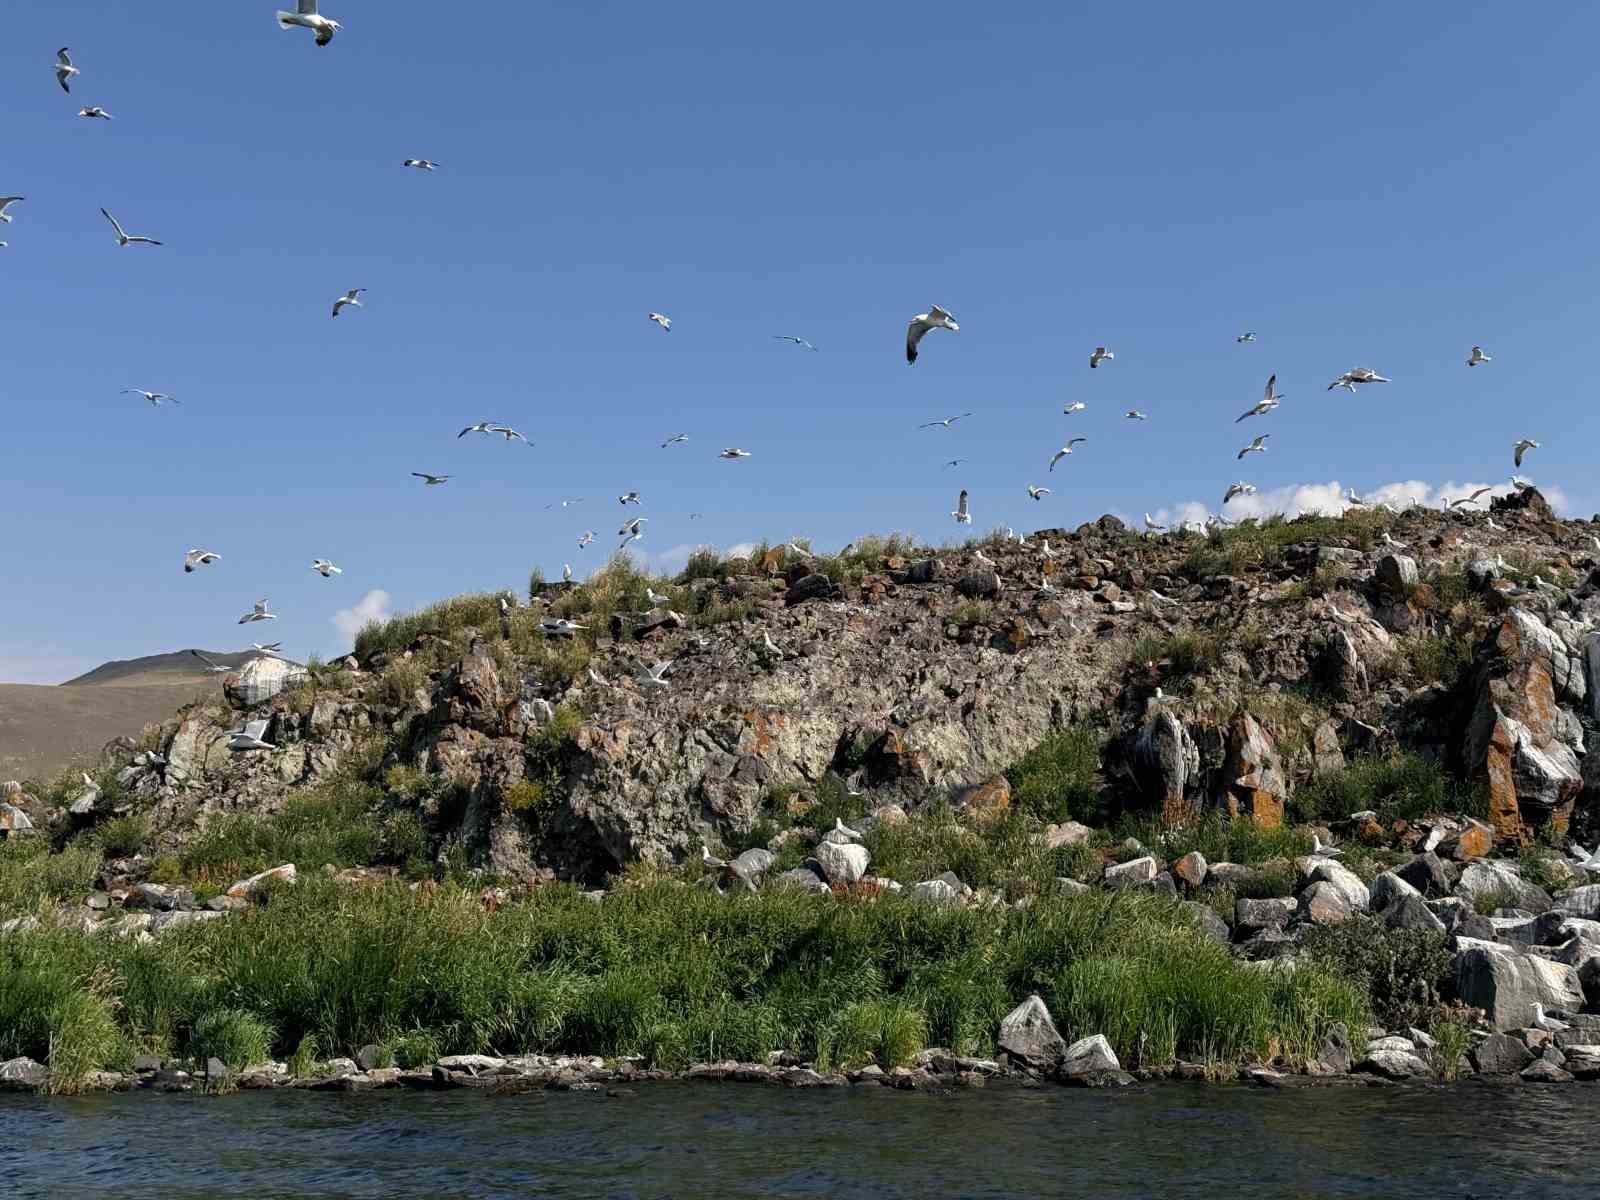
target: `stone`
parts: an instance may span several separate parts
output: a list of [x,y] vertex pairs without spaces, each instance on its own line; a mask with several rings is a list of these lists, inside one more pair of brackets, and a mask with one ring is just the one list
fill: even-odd
[[916,883],[909,892],[912,898],[939,904],[954,905],[962,899],[960,891],[944,879],[933,879]]
[[1198,851],[1191,851],[1177,860],[1171,868],[1173,877],[1191,889],[1197,889],[1204,885],[1208,869],[1205,857]]
[[740,853],[729,865],[735,874],[748,881],[756,881],[765,876],[774,862],[774,855],[769,849],[753,848]]
[[1564,1046],[1563,1051],[1566,1060],[1567,1068],[1576,1079],[1585,1080],[1600,1078],[1600,1045],[1575,1043]]
[[1370,906],[1370,893],[1368,888],[1352,870],[1331,859],[1321,859],[1313,863],[1305,875],[1308,883],[1326,882],[1340,893],[1353,911],[1366,911]]
[[1575,968],[1492,942],[1457,936],[1454,969],[1456,992],[1464,1004],[1483,1009],[1494,1029],[1502,1031],[1523,1027],[1531,1020],[1533,1003],[1541,1003],[1547,1009],[1581,1010],[1585,1001],[1580,979]]
[[1352,1068],[1357,1072],[1369,1073],[1393,1080],[1401,1080],[1427,1076],[1433,1073],[1427,1063],[1415,1053],[1403,1050],[1379,1050],[1366,1056]]
[[270,656],[260,656],[250,660],[237,673],[225,676],[223,686],[226,697],[237,708],[250,709],[266,703],[287,689],[305,682],[309,677],[304,668],[282,659]]
[[794,582],[787,590],[784,597],[784,605],[791,607],[812,600],[832,598],[838,591],[832,580],[825,574],[813,573],[803,576]]
[[1011,787],[1005,775],[997,775],[982,783],[962,789],[955,797],[955,806],[977,811],[1000,811],[1009,808],[1011,803]]
[[1001,586],[998,573],[991,569],[983,569],[970,572],[962,576],[956,583],[956,589],[961,595],[970,599],[993,598],[1000,594]]
[[292,862],[265,870],[233,884],[224,893],[230,897],[248,900],[254,899],[266,889],[272,886],[293,884],[297,877],[296,867]]
[[1252,932],[1267,929],[1281,929],[1297,913],[1298,901],[1292,898],[1256,899],[1241,898],[1235,901],[1235,929],[1242,932]]
[[1307,1064],[1307,1073],[1322,1076],[1349,1074],[1352,1064],[1352,1048],[1348,1028],[1342,1023],[1336,1023],[1329,1028],[1316,1057]]
[[1555,910],[1573,916],[1591,920],[1600,920],[1600,884],[1588,884],[1560,894],[1553,899],[1552,906]]
[[1395,1050],[1415,1053],[1418,1048],[1414,1041],[1408,1037],[1397,1035],[1386,1035],[1369,1040],[1367,1047],[1368,1055],[1376,1051],[1389,1050]]
[[1497,896],[1509,897],[1515,906],[1537,913],[1551,909],[1552,899],[1542,888],[1522,878],[1516,867],[1508,862],[1496,860],[1473,861],[1464,869],[1456,886],[1456,894],[1470,898],[1475,902]]
[[[1321,670],[1329,689],[1337,696],[1347,701],[1354,701],[1365,695],[1369,689],[1369,677],[1359,651],[1349,633],[1341,629],[1335,629],[1330,632],[1323,652]],[[1326,721],[1314,734],[1314,751],[1318,774],[1333,773],[1343,769],[1344,760],[1337,736],[1337,727]]]
[[1369,886],[1370,900],[1370,907],[1373,912],[1381,913],[1392,903],[1404,897],[1422,898],[1418,889],[1392,871],[1386,871],[1377,875]]
[[[1330,719],[1320,723],[1313,732],[1312,744],[1313,774],[1318,779],[1339,775],[1345,768],[1345,759],[1339,739],[1337,723]],[[1357,659],[1357,666],[1360,670],[1356,686],[1363,692],[1366,687],[1365,671]],[[1347,635],[1343,635],[1346,643],[1353,645]]]
[[1104,885],[1109,888],[1117,888],[1152,883],[1158,874],[1158,868],[1155,858],[1147,855],[1124,863],[1108,865],[1104,871]]
[[1393,873],[1415,890],[1430,898],[1448,895],[1453,889],[1458,876],[1454,867],[1430,851],[1416,856],[1409,862],[1395,869]]
[[1504,1033],[1493,1033],[1473,1047],[1469,1054],[1474,1069],[1480,1073],[1494,1075],[1508,1075],[1520,1072],[1533,1061],[1534,1056],[1522,1042]]
[[1182,906],[1191,916],[1198,927],[1211,938],[1221,944],[1226,945],[1231,941],[1231,932],[1227,924],[1210,906],[1194,901],[1183,901]]
[[1094,832],[1090,827],[1075,821],[1069,821],[1064,823],[1048,825],[1041,836],[1042,844],[1048,849],[1055,849],[1065,846],[1084,844],[1092,839]]
[[1043,1072],[1054,1070],[1062,1061],[1068,1047],[1057,1030],[1047,1007],[1037,994],[1032,994],[1001,1020],[997,1044],[1013,1059],[1032,1069]]
[[361,1047],[356,1054],[355,1061],[359,1069],[364,1072],[370,1072],[381,1067],[387,1055],[383,1048],[375,1044],[369,1043]]
[[1088,885],[1077,880],[1065,877],[1057,877],[1055,881],[1055,890],[1059,895],[1077,896],[1086,894],[1093,890]]
[[213,1056],[206,1059],[205,1070],[205,1076],[207,1083],[213,1085],[218,1084],[226,1080],[229,1074],[228,1067],[218,1058]]
[[1439,848],[1440,853],[1454,862],[1464,862],[1488,855],[1495,843],[1495,831],[1491,826],[1474,818],[1467,818],[1466,827],[1454,836],[1443,841]]
[[45,1087],[49,1079],[48,1068],[29,1057],[18,1057],[0,1062],[0,1091],[35,1091]]
[[1540,1058],[1520,1073],[1520,1077],[1525,1083],[1561,1083],[1574,1081],[1575,1076],[1569,1072],[1549,1061]]
[[208,898],[204,904],[205,910],[218,913],[242,911],[250,908],[250,901],[243,898],[226,895],[217,895]]
[[1198,778],[1200,766],[1198,747],[1181,721],[1170,711],[1159,709],[1153,713],[1135,736],[1130,755],[1136,781],[1146,802],[1159,807],[1163,822],[1177,824],[1194,815],[1187,793],[1190,780]]
[[193,892],[188,889],[145,882],[134,885],[133,894],[129,898],[130,902],[136,897],[145,906],[155,911],[164,912],[193,908],[194,900]]
[[782,872],[773,881],[774,886],[790,888],[808,892],[826,894],[830,892],[829,884],[815,872],[804,867],[799,867]]
[[1350,919],[1355,911],[1345,895],[1336,885],[1325,881],[1318,881],[1310,885],[1299,894],[1299,913],[1313,924],[1322,925],[1338,924]]
[[1078,1040],[1066,1048],[1056,1071],[1058,1077],[1066,1079],[1099,1073],[1120,1071],[1122,1066],[1105,1036],[1097,1034]]
[[1224,788],[1223,805],[1232,818],[1248,818],[1263,828],[1276,828],[1282,824],[1288,784],[1274,741],[1265,728],[1248,713],[1239,712],[1229,724],[1226,755],[1223,770]]
[[829,883],[846,885],[857,883],[865,874],[870,861],[870,854],[865,846],[858,844],[843,844],[822,842],[815,848],[814,855]]
[[1403,895],[1387,904],[1382,913],[1385,926],[1390,929],[1411,929],[1442,933],[1447,932],[1444,922],[1430,910],[1420,895],[1414,891]]

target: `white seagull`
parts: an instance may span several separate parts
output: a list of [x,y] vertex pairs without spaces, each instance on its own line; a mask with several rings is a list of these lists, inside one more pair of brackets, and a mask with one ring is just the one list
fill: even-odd
[[685,433],[678,433],[671,436],[661,444],[661,448],[666,448],[672,445],[687,442],[689,439],[689,435]]
[[1062,458],[1073,453],[1073,448],[1076,444],[1087,441],[1084,437],[1072,438],[1062,447],[1058,450],[1052,458],[1049,465],[1049,470],[1053,472],[1056,463]]
[[26,197],[18,196],[8,196],[4,197],[0,197],[0,223],[11,223],[13,219],[7,210],[16,203],[23,201]]
[[751,452],[737,447],[724,448],[719,454],[719,457],[725,459],[738,459],[751,456]]
[[267,719],[258,719],[246,722],[240,729],[227,731],[230,739],[228,748],[234,752],[262,749],[272,750],[278,748],[273,744],[263,740],[268,723]]
[[1265,442],[1271,434],[1264,434],[1254,438],[1251,443],[1240,450],[1236,457],[1241,460],[1248,454],[1265,452],[1267,448]]
[[1253,332],[1248,331],[1236,336],[1236,342],[1241,344],[1252,343],[1257,340],[1257,335]]
[[775,340],[783,340],[805,349],[813,351],[818,349],[806,339],[793,335],[772,335]]
[[974,415],[970,412],[953,416],[940,420],[936,420],[923,423],[918,426],[919,429],[937,427],[950,428],[954,422],[969,416]]
[[962,489],[959,494],[957,509],[951,513],[957,524],[971,524],[972,519],[969,510],[968,493],[966,489]]
[[908,364],[914,364],[918,357],[918,347],[921,340],[932,329],[943,329],[953,332],[959,331],[959,326],[948,311],[937,305],[932,305],[927,313],[918,314],[911,319],[908,326],[906,344],[906,356]]
[[655,312],[651,312],[647,314],[647,319],[657,324],[666,332],[670,332],[671,326],[671,318],[661,313]]
[[1454,509],[1478,503],[1481,496],[1491,492],[1493,488],[1483,487],[1475,490],[1467,497],[1451,501],[1447,507]]
[[192,573],[197,566],[206,565],[220,559],[220,554],[202,549],[192,548],[185,555],[183,567],[185,573]]
[[69,79],[79,74],[80,70],[72,64],[67,47],[61,47],[57,53],[57,60],[55,68],[55,75],[63,91],[70,94]]
[[547,636],[571,638],[578,631],[588,628],[565,618],[558,619],[546,618],[540,622],[539,630]]
[[1313,832],[1313,844],[1311,852],[1311,857],[1332,858],[1341,856],[1343,851],[1337,848],[1329,846],[1323,846],[1318,835]]
[[1279,407],[1282,397],[1275,392],[1275,373],[1270,376],[1265,387],[1263,398],[1256,405],[1236,419],[1236,424],[1252,416],[1263,415]]
[[660,606],[670,602],[670,597],[656,592],[651,586],[647,585],[646,594],[647,601],[652,607]]
[[1593,852],[1585,850],[1580,846],[1574,843],[1569,845],[1569,850],[1576,858],[1578,868],[1588,872],[1600,873],[1600,846]]
[[428,171],[434,171],[439,164],[434,161],[423,158],[409,158],[403,161],[403,166]]
[[322,558],[317,558],[310,564],[310,569],[317,572],[324,578],[328,578],[333,575],[342,574],[342,569],[330,561]]
[[86,106],[81,108],[78,115],[83,118],[110,120],[113,119],[112,115],[102,108],[98,106]]
[[531,445],[522,433],[508,426],[496,424],[488,427],[486,431],[491,434],[501,434],[507,442],[516,441],[521,441],[526,445]]
[[858,831],[843,824],[842,818],[836,817],[836,822],[833,832],[841,835],[854,841],[859,841],[863,835]]
[[1063,411],[1064,415],[1070,415],[1085,410],[1086,406],[1085,402],[1077,401],[1063,407]]
[[624,506],[630,503],[637,505],[640,503],[639,494],[637,491],[629,491],[618,497],[619,503]]
[[318,15],[318,0],[297,0],[297,13],[278,11],[276,16],[281,28],[287,30],[294,26],[302,26],[315,32],[315,45],[326,46],[342,27],[338,21]]
[[1051,489],[1044,487],[1039,487],[1031,484],[1027,486],[1027,491],[1031,499],[1036,501],[1040,500],[1042,496],[1051,494]]
[[1559,1032],[1569,1029],[1568,1023],[1558,1020],[1546,1014],[1541,1002],[1532,1002],[1533,1018],[1533,1026],[1549,1032]]
[[1229,485],[1225,492],[1223,502],[1224,506],[1236,496],[1248,496],[1256,493],[1256,486],[1240,479]]
[[493,423],[486,421],[480,421],[461,430],[458,434],[458,439],[465,436],[470,433],[482,433],[487,434],[498,427]]
[[618,529],[618,536],[635,535],[640,535],[640,526],[648,521],[648,518],[636,517],[627,521],[622,528]]
[[1532,439],[1522,438],[1514,444],[1514,465],[1520,469],[1524,455],[1527,450],[1540,448],[1540,443]]
[[570,564],[563,564],[563,582],[571,582],[573,577],[573,571]]
[[1114,360],[1115,354],[1103,346],[1097,346],[1091,354],[1089,358],[1089,365],[1091,369],[1096,368],[1103,361]]
[[1481,346],[1474,345],[1471,350],[1465,364],[1471,367],[1492,361],[1492,358],[1483,352]]
[[266,644],[256,643],[252,643],[252,646],[259,654],[271,656],[277,655],[281,649],[282,645],[281,641]]
[[1143,514],[1144,520],[1144,525],[1147,532],[1154,533],[1163,533],[1168,531],[1168,526],[1156,522],[1147,511]]
[[1373,383],[1383,383],[1391,381],[1368,368],[1355,368],[1342,374],[1329,385],[1327,390],[1342,388],[1354,393],[1358,385]]
[[1408,543],[1402,542],[1396,539],[1386,530],[1382,534],[1381,540],[1383,545],[1391,548],[1404,550],[1408,548]]
[[100,210],[105,218],[112,224],[120,247],[125,247],[131,244],[146,244],[158,246],[163,244],[159,241],[142,235],[128,235],[115,217],[114,217],[103,206]]
[[268,612],[268,601],[263,598],[256,602],[252,611],[239,619],[237,623],[243,624],[277,619],[276,615]]
[[359,299],[359,295],[367,289],[363,288],[353,288],[334,302],[332,308],[332,315],[335,319],[344,307],[364,307]]
[[411,472],[413,476],[423,479],[425,486],[429,487],[441,485],[447,481],[450,477],[449,475],[436,475],[427,473]]
[[635,677],[638,684],[648,690],[655,690],[664,689],[669,686],[666,677],[672,667],[671,661],[660,661],[648,667],[641,667]]
[[190,653],[205,664],[209,673],[227,673],[235,669],[213,660],[196,650],[191,650]]
[[181,403],[173,395],[134,388],[122,389],[122,394],[134,394],[142,396],[153,406],[160,406],[163,402]]
[[586,547],[595,540],[595,536],[594,531],[590,530],[583,533],[578,540],[577,545],[580,550]]
[[1134,409],[1125,412],[1125,419],[1144,421],[1149,417],[1140,410]]

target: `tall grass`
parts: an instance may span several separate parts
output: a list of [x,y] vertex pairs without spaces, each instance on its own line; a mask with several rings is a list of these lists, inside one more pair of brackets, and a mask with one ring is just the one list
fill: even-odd
[[1343,772],[1319,778],[1297,789],[1289,804],[1291,818],[1297,821],[1340,820],[1357,811],[1375,810],[1383,820],[1411,820],[1438,813],[1464,813],[1481,817],[1486,814],[1486,799],[1481,793],[1450,776],[1442,766],[1417,754],[1408,752],[1384,756],[1369,756],[1352,760]]
[[1051,734],[1005,773],[1013,791],[1013,805],[1043,819],[1059,822],[1069,820],[1091,821],[1103,815],[1099,771],[1105,735],[1101,730],[1089,724],[1075,724]]
[[72,844],[56,854],[51,854],[49,844],[43,837],[9,838],[0,843],[0,914],[28,910],[45,901],[79,901],[93,888],[101,863],[101,855],[97,848],[88,844]]

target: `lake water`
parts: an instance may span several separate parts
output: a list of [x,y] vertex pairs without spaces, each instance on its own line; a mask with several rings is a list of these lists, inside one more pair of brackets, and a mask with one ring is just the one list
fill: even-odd
[[0,1195],[8,1197],[101,1197],[511,1197],[656,1198],[813,1197],[930,1200],[1066,1197],[1328,1198],[1593,1197],[1600,1194],[1594,1152],[1600,1086],[1462,1086],[1451,1088],[1346,1088],[1282,1091],[1166,1084],[1112,1092],[1001,1087],[939,1095],[870,1088],[803,1092],[734,1085],[644,1085],[628,1096],[557,1092],[498,1097],[466,1092],[365,1094],[243,1093],[225,1097],[126,1095],[54,1100],[0,1095]]

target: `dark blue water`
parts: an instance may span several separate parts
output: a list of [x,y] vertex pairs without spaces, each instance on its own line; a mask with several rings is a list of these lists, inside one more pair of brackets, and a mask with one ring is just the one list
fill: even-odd
[[566,1092],[499,1098],[468,1092],[367,1094],[247,1093],[224,1097],[129,1095],[57,1100],[0,1096],[0,1194],[9,1197],[547,1197],[619,1198],[858,1197],[876,1200],[1041,1197],[1235,1198],[1436,1197],[1596,1197],[1600,1190],[1593,1166],[1600,1086],[1349,1089],[1286,1091],[1170,1085],[1113,1092],[1003,1088],[935,1095],[867,1089],[804,1092],[731,1085],[658,1085],[621,1097]]

